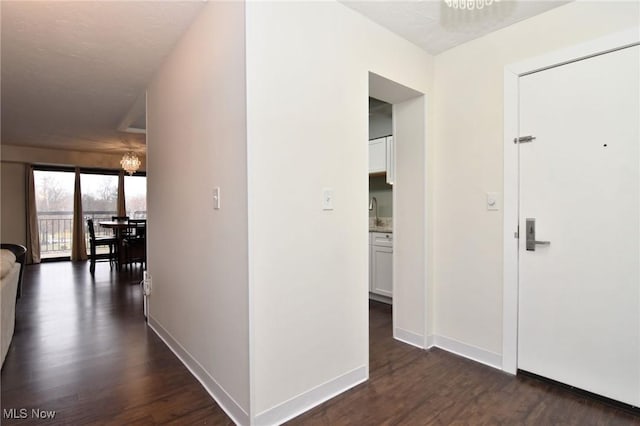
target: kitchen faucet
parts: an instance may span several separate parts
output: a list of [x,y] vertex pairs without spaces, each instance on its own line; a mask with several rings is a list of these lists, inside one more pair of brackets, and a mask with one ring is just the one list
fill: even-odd
[[372,198],[370,201],[369,207],[369,211],[370,211],[374,210],[374,205],[375,203],[375,219],[374,226],[379,226],[380,224],[380,222],[378,216],[378,205],[376,197],[372,197]]

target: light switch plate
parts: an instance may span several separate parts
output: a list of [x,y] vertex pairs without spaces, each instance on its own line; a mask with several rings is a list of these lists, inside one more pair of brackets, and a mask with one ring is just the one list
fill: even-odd
[[487,192],[487,196],[486,200],[487,210],[492,211],[496,211],[500,209],[499,204],[499,193],[495,192]]
[[332,210],[334,209],[333,205],[334,193],[332,188],[323,188],[322,201],[322,209],[325,210]]
[[215,209],[216,210],[220,209],[221,202],[220,201],[220,187],[215,187],[213,191],[214,210]]

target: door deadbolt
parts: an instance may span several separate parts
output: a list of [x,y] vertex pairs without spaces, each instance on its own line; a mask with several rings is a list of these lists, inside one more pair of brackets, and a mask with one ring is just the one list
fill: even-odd
[[550,245],[550,241],[536,241],[535,236],[535,218],[526,218],[526,251],[536,251],[536,245]]

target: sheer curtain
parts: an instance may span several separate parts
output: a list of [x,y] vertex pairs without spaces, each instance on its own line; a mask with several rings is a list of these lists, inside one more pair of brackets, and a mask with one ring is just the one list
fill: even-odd
[[38,220],[37,215],[34,176],[34,170],[32,165],[27,165],[26,170],[26,179],[27,203],[26,208],[27,220],[26,226],[27,238],[26,245],[27,247],[26,260],[28,264],[40,263],[41,257]]
[[73,215],[72,234],[72,240],[71,259],[72,261],[81,260],[87,260],[87,255],[86,244],[85,239],[84,222],[82,204],[81,184],[80,175],[80,169],[76,167],[75,172],[74,203]]
[[117,216],[121,217],[126,216],[126,209],[125,196],[124,187],[125,179],[124,170],[120,170],[118,178],[118,182],[117,205]]

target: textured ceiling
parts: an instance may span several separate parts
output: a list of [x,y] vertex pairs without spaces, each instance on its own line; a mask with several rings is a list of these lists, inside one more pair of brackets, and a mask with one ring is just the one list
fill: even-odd
[[145,135],[118,132],[117,129],[128,116],[132,125],[144,123],[138,112],[132,110],[161,63],[202,8],[203,2],[192,2],[51,1],[39,2],[23,1],[1,1],[1,21],[2,143],[19,145],[112,152],[127,150],[144,151]]
[[[119,132],[117,127],[145,126],[140,98],[156,70],[204,5],[201,1],[10,1],[1,1],[1,69],[2,95],[1,100],[2,144],[112,152],[127,150],[144,151],[145,135]],[[355,1],[342,0],[344,4],[433,54],[560,5],[568,1],[502,1],[475,12],[450,10],[442,1]]]
[[437,54],[458,45],[559,6],[570,1],[501,0],[479,10],[457,10],[448,7],[443,0],[388,1],[339,0],[345,5],[422,48],[430,54]]

